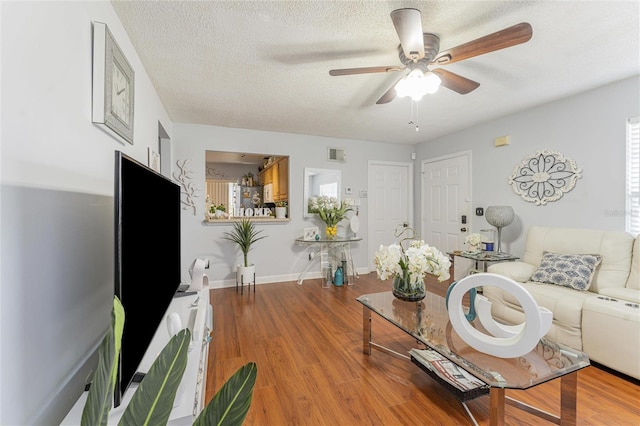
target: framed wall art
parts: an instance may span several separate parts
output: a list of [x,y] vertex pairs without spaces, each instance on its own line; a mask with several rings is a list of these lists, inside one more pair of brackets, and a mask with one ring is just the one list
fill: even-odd
[[133,69],[129,63],[113,37],[106,24],[99,22],[93,22],[93,52],[92,85],[92,121],[97,124],[106,128],[110,132],[128,143],[133,144],[134,126],[134,101],[135,75]]
[[306,241],[311,241],[319,239],[319,228],[317,227],[311,227],[309,228],[305,228],[304,231],[303,239]]
[[160,155],[156,152],[150,147],[148,147],[148,164],[149,168],[150,168],[157,172],[160,172]]

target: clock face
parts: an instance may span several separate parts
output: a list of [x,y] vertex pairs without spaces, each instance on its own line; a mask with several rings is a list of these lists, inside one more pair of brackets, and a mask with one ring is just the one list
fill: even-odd
[[130,84],[127,77],[115,61],[113,65],[112,77],[111,112],[125,124],[129,125],[130,109],[129,101],[130,97]]

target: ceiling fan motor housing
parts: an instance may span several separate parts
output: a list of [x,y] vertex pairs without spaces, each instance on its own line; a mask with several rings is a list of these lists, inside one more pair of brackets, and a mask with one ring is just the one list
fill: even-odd
[[423,33],[425,55],[422,59],[415,61],[405,55],[401,45],[400,44],[398,48],[399,54],[399,58],[402,64],[406,66],[411,69],[415,68],[415,66],[411,66],[412,64],[419,63],[424,63],[426,71],[426,66],[435,58],[439,51],[440,39],[436,34],[430,33]]

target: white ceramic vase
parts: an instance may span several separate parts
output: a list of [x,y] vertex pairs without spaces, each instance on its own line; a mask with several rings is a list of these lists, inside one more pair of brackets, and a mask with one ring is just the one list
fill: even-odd
[[285,207],[275,207],[275,217],[278,219],[282,219],[286,218],[286,214],[287,208]]
[[237,283],[253,283],[255,279],[255,266],[256,265],[252,264],[246,267],[241,265],[237,265]]

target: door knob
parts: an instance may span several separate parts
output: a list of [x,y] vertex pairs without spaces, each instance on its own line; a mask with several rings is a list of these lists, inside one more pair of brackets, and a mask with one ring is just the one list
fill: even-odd
[[467,228],[465,227],[463,227],[459,230],[462,232],[467,232]]

